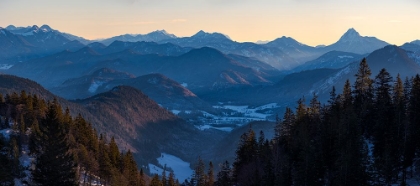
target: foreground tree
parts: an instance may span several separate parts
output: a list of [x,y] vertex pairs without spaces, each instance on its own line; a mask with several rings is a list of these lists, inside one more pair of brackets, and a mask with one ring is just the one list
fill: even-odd
[[61,107],[60,107],[55,99],[49,106],[45,119],[42,120],[40,124],[40,129],[42,133],[43,143],[38,145],[40,154],[36,157],[36,167],[33,171],[33,181],[38,185],[51,185],[72,186],[77,185],[77,181],[78,181],[75,170],[76,166],[73,156],[69,151],[69,145],[67,141],[67,137],[66,124],[63,120]]

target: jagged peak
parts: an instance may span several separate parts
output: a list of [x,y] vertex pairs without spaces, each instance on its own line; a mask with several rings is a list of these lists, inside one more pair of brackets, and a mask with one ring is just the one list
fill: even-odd
[[341,40],[345,41],[348,40],[353,40],[358,38],[362,36],[353,28],[351,28],[347,30],[340,39]]

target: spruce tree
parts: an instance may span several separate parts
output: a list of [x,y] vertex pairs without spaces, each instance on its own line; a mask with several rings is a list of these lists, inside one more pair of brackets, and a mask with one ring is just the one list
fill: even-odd
[[369,67],[365,58],[360,62],[358,71],[356,75],[356,80],[354,86],[354,108],[358,117],[358,122],[360,126],[361,124],[362,129],[362,133],[369,137],[372,133],[373,129],[372,121],[372,117],[370,116],[372,107],[373,89],[373,81],[370,77],[372,73]]
[[64,126],[62,115],[62,110],[55,99],[54,102],[50,103],[45,118],[40,123],[40,129],[44,135],[42,137],[42,144],[38,145],[41,147],[40,152],[36,159],[36,166],[32,173],[34,182],[39,185],[55,185],[72,186],[77,185],[77,179],[75,171],[76,164],[72,155],[69,151],[69,145],[67,141],[67,135],[66,126]]
[[215,184],[217,186],[231,186],[233,184],[232,181],[232,171],[230,165],[228,161],[226,161],[221,165],[221,169],[219,173],[218,171],[217,178],[217,180]]
[[214,184],[214,178],[215,176],[213,170],[213,164],[211,161],[209,164],[209,167],[207,175],[208,179],[206,185],[207,186],[213,186]]

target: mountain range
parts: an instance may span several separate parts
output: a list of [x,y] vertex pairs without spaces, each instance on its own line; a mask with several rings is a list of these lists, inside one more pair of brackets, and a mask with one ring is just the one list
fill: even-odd
[[[329,51],[340,51],[361,54],[369,53],[379,48],[384,47],[387,43],[376,38],[372,37],[363,37],[354,29],[350,29],[334,44],[323,47],[312,47],[301,43],[289,37],[282,37],[270,42],[266,44],[259,44],[248,42],[244,43],[233,41],[226,35],[219,33],[209,33],[201,31],[190,37],[178,37],[163,30],[159,31],[155,31],[148,34],[128,34],[101,40],[94,41],[90,41],[83,38],[55,30],[46,25],[41,26],[17,27],[11,25],[3,29],[2,33],[7,36],[2,43],[6,43],[12,40],[20,40],[13,43],[14,52],[6,51],[0,52],[0,59],[9,65],[17,62],[44,56],[65,50],[75,51],[87,45],[95,49],[99,49],[112,44],[116,41],[122,41],[123,43],[115,43],[115,47],[108,47],[106,52],[114,52],[123,48],[127,49],[131,47],[134,51],[133,44],[126,44],[134,42],[154,42],[162,44],[169,43],[176,45],[172,50],[166,51],[162,50],[158,53],[165,55],[179,55],[188,51],[192,48],[211,47],[216,49],[226,54],[234,54],[257,59],[274,67],[280,70],[287,70],[314,59]],[[144,54],[155,52],[152,46],[149,51],[143,50]],[[98,41],[105,46],[99,46]],[[185,49],[178,48],[183,46]],[[124,43],[124,46],[119,46]]]

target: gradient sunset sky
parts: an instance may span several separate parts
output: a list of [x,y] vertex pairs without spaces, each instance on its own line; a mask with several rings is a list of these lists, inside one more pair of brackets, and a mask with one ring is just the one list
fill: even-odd
[[350,28],[354,28],[363,36],[375,36],[390,43],[399,45],[420,38],[420,0],[73,0],[69,1],[61,0],[0,0],[0,27],[5,27],[12,24],[16,26],[23,26],[48,24],[54,29],[91,39],[104,38],[128,33],[135,34],[144,34],[156,30],[163,29],[178,36],[190,36],[201,30],[208,32],[219,32],[230,36],[233,40],[242,42],[246,41],[271,40],[283,36],[287,36],[309,45],[330,44],[338,40],[341,35]]

